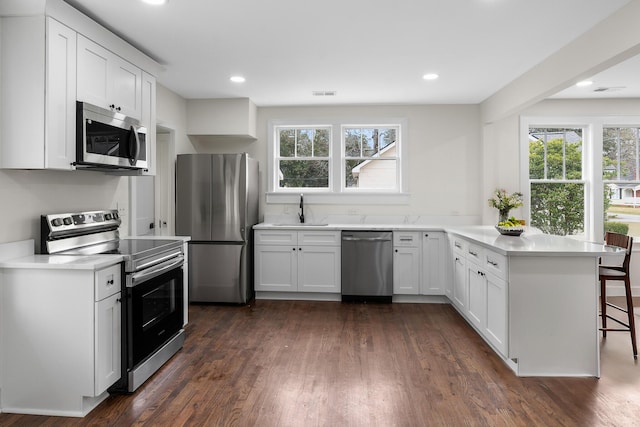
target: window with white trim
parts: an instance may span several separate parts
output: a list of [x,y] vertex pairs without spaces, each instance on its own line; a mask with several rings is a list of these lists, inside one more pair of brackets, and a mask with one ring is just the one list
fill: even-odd
[[329,189],[329,171],[331,127],[277,127],[278,154],[275,161],[278,174],[278,189],[288,188],[301,189],[306,188]]
[[397,126],[381,127],[344,126],[342,131],[344,152],[344,179],[343,184],[345,189],[394,190],[398,188],[398,159],[397,142],[399,131]]
[[[389,202],[397,201],[406,202],[406,178],[407,174],[406,143],[403,139],[406,129],[406,119],[342,122],[290,121],[281,120],[270,122],[270,139],[268,149],[269,160],[267,201],[282,201],[278,194],[304,193],[322,195],[324,201],[331,202],[327,197],[350,194],[360,201],[376,201],[375,197],[386,197]],[[372,196],[362,198],[356,194]]]
[[602,241],[605,231],[613,231],[638,237],[640,232],[640,116],[617,116],[595,117],[552,117],[542,118],[522,117],[521,122],[522,156],[521,160],[522,182],[528,184],[523,190],[530,224],[549,234],[576,235],[592,241]]

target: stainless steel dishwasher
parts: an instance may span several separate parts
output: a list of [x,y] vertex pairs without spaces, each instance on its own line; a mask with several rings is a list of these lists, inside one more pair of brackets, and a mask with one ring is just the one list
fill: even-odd
[[345,231],[342,234],[341,265],[342,301],[356,301],[391,302],[393,290],[393,235],[391,231]]

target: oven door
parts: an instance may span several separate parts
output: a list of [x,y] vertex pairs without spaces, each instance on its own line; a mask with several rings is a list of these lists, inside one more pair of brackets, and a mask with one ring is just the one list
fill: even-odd
[[181,257],[140,272],[128,275],[127,279],[126,322],[126,345],[127,369],[130,370],[150,356],[178,333],[182,329],[184,316],[183,293],[183,259]]

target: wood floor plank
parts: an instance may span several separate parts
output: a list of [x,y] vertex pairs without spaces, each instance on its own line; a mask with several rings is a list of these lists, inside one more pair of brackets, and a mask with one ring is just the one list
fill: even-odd
[[247,306],[191,305],[185,347],[134,394],[110,397],[84,419],[72,418],[0,414],[0,426],[376,426],[623,426],[640,424],[640,368],[632,358],[628,334],[611,334],[601,342],[603,378],[517,378],[451,306],[443,304],[352,304],[335,302],[257,301]]

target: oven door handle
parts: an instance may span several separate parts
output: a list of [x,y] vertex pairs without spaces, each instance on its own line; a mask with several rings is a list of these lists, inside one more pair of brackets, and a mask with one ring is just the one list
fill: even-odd
[[182,255],[174,259],[156,265],[152,267],[139,272],[134,273],[130,275],[126,282],[126,287],[134,287],[146,281],[156,277],[170,270],[174,269],[183,265],[184,263],[184,257]]

